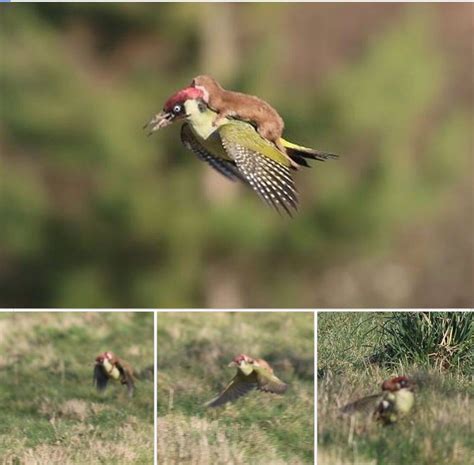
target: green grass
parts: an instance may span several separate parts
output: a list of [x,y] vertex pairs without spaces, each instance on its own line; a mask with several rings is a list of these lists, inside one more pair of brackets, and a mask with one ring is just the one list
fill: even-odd
[[[35,463],[39,465],[72,464],[153,464],[153,314],[146,313],[1,313],[0,318],[0,456],[5,464]],[[92,384],[92,372],[95,355],[106,350],[113,351],[131,363],[138,372],[137,390],[133,399],[129,400],[123,387],[112,383],[103,394],[98,394]]]
[[[388,313],[324,313],[318,315],[318,465],[395,465],[402,464],[431,465],[466,465],[474,453],[473,425],[474,411],[472,400],[473,395],[472,374],[461,365],[451,366],[448,371],[438,364],[430,362],[430,356],[411,362],[401,354],[397,365],[392,358],[385,366],[376,362],[381,345],[385,342],[380,338]],[[340,417],[338,407],[358,398],[378,392],[382,380],[397,374],[406,374],[414,378],[417,383],[415,407],[411,414],[393,426],[385,427],[373,422],[363,423]],[[469,367],[472,362],[473,345],[470,339],[470,356],[463,359]],[[450,313],[453,318],[458,314]]]
[[[257,464],[262,465],[313,464],[314,446],[314,347],[313,314],[309,313],[163,313],[158,315],[158,457],[160,465],[179,464]],[[289,384],[289,391],[283,396],[254,392],[220,408],[206,409],[203,404],[215,396],[234,376],[235,370],[226,366],[239,353],[265,359],[272,365],[278,377]]]
[[468,312],[428,312],[408,312],[398,313],[385,318],[382,326],[381,339],[382,345],[378,356],[384,364],[390,364],[392,360],[396,363],[400,360],[407,362],[414,362],[436,368],[445,369],[456,367],[464,373],[474,373],[473,343],[474,339],[474,313]]

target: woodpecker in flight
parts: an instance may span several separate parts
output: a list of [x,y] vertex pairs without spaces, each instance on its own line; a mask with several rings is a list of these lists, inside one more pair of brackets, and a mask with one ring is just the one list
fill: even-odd
[[264,359],[255,359],[243,354],[241,354],[234,357],[232,362],[228,366],[237,368],[237,373],[223,391],[215,398],[205,404],[206,407],[217,407],[245,395],[250,391],[256,388],[261,391],[279,394],[283,394],[287,389],[288,385],[275,376],[271,367]]
[[[263,200],[278,211],[282,208],[291,216],[291,209],[297,209],[297,192],[290,171],[302,166],[309,166],[306,159],[313,159],[323,161],[336,157],[335,155],[296,145],[281,138],[282,122],[280,117],[272,107],[256,97],[223,90],[212,78],[200,76],[194,79],[192,85],[175,93],[165,103],[163,110],[152,118],[146,126],[151,133],[176,121],[185,120],[189,123],[182,126],[181,139],[184,145],[222,174],[233,181],[239,180],[252,187]],[[213,82],[215,86],[209,86],[209,82]]]
[[109,380],[120,381],[121,384],[127,386],[128,396],[132,398],[135,388],[135,381],[132,367],[126,362],[118,357],[113,352],[104,352],[96,357],[93,374],[93,382],[99,392],[106,389]]
[[390,424],[395,422],[401,417],[409,413],[413,406],[414,402],[414,384],[410,379],[405,376],[399,376],[383,382],[382,387],[382,393],[371,395],[358,400],[344,406],[339,410],[345,415],[360,415],[371,416],[375,419],[381,421],[385,424]]

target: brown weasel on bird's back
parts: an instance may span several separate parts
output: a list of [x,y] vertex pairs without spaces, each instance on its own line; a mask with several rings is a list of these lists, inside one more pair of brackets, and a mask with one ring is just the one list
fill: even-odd
[[203,92],[204,96],[204,100],[210,108],[219,114],[214,123],[216,127],[227,117],[236,117],[242,120],[248,121],[256,125],[258,133],[265,139],[269,140],[281,151],[286,154],[286,150],[280,141],[284,128],[284,121],[275,109],[269,104],[258,97],[238,92],[226,90],[213,78],[207,75],[201,75],[193,78],[192,85]]

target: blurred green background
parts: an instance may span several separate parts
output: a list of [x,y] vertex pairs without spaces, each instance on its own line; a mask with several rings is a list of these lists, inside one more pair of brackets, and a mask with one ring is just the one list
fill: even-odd
[[[0,302],[1,306],[46,307],[404,307],[458,307],[474,305],[473,291],[472,118],[472,6],[468,4],[350,4],[164,4],[30,5],[10,4],[0,6],[0,171]],[[178,127],[168,128],[147,139],[141,128],[170,94],[189,83],[194,74],[211,73],[229,88],[256,94],[270,101],[285,118],[287,139],[341,155],[337,161],[316,164],[296,175],[301,198],[300,211],[294,220],[286,220],[264,206],[251,191],[226,181],[181,146]]]

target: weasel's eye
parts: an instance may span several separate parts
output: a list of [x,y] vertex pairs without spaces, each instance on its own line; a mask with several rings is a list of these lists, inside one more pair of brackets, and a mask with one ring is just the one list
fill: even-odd
[[206,109],[206,104],[204,102],[200,101],[198,104],[198,108],[201,113],[205,111]]
[[173,107],[173,113],[178,114],[180,113],[182,109],[181,105],[178,104]]

